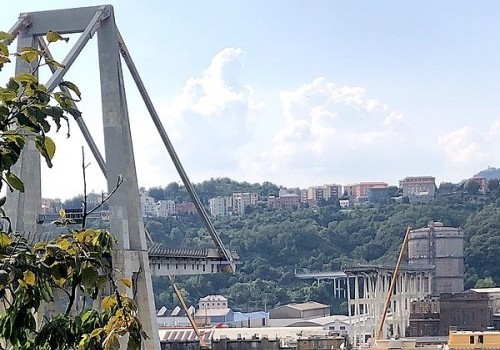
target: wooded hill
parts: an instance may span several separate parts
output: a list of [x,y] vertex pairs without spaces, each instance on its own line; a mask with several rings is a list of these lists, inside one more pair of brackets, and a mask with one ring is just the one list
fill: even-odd
[[[493,180],[486,195],[479,194],[474,186],[445,184],[432,202],[408,204],[387,202],[374,205],[363,205],[350,210],[340,210],[338,203],[323,203],[318,209],[283,210],[269,209],[263,202],[252,208],[248,215],[227,217],[215,220],[215,224],[222,239],[230,249],[235,250],[240,254],[242,265],[235,275],[200,276],[177,278],[189,304],[196,304],[199,298],[209,294],[222,294],[229,298],[231,308],[243,311],[264,310],[281,304],[314,300],[332,305],[333,312],[345,312],[345,304],[332,298],[331,283],[315,283],[298,281],[294,276],[295,269],[307,269],[313,271],[335,270],[347,265],[362,263],[394,263],[400,248],[406,227],[422,228],[431,220],[443,222],[446,226],[463,227],[465,234],[466,287],[500,285],[500,190],[497,181]],[[155,241],[178,247],[213,247],[197,215],[175,217],[146,219],[146,226]],[[254,191],[263,197],[277,194],[278,187],[269,183],[261,185],[235,182],[228,179],[217,179],[204,182],[196,187],[208,189],[202,195],[205,201],[214,193],[224,195],[240,191]],[[154,284],[157,306],[165,305],[170,308],[177,302],[165,279],[155,279]],[[183,188],[172,184],[164,188],[151,189],[150,194],[160,199],[172,199],[172,188],[176,189],[176,197],[183,196]]]

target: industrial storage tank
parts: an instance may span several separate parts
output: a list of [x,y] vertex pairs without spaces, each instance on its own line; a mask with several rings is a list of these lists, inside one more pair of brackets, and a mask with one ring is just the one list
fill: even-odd
[[411,230],[408,245],[408,258],[410,266],[429,266],[433,267],[432,278],[432,293],[452,293],[464,291],[464,237],[463,232],[460,228],[448,227],[444,226],[441,222],[430,222],[427,227]]

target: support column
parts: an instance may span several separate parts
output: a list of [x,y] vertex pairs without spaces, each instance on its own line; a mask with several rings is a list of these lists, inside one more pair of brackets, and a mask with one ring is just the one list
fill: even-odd
[[[27,139],[25,146],[17,163],[12,167],[12,171],[23,181],[25,189],[24,193],[15,190],[14,192],[7,191],[7,200],[5,206],[5,211],[11,222],[13,230],[28,236],[34,236],[37,232],[37,224],[41,208],[41,164],[40,155],[33,141]],[[33,35],[25,29],[19,35],[17,39],[17,52],[20,52],[22,48],[27,46],[37,48],[37,43]],[[15,75],[25,72],[29,72],[32,68],[29,63],[17,58],[16,60]]]
[[138,307],[138,314],[145,331],[150,338],[144,342],[144,349],[149,349],[159,350],[158,327],[155,311],[154,300],[143,222],[140,211],[139,195],[125,91],[118,42],[118,35],[111,7],[108,18],[102,21],[101,26],[98,31],[98,44],[104,135],[107,170],[108,191],[112,191],[116,185],[118,177],[123,177],[124,182],[109,202],[110,214],[110,231],[117,235],[118,242],[114,258],[115,267],[134,282],[132,291],[128,291],[134,299]]

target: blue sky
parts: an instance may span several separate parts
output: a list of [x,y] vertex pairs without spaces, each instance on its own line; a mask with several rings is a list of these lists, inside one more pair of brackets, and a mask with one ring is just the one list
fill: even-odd
[[[403,177],[413,175],[435,175],[438,181],[459,181],[488,166],[500,166],[499,146],[500,126],[500,2],[494,1],[324,1],[151,1],[147,2],[113,1],[117,23],[171,138],[192,180],[196,182],[213,177],[225,176],[253,182],[272,181],[289,187],[380,180],[395,184]],[[129,106],[140,185],[148,187],[180,180],[160,142],[130,79],[126,77]],[[83,142],[74,125],[70,141],[57,137],[58,150],[53,171],[44,170],[43,195],[64,198],[81,191],[80,148]],[[82,112],[101,146],[99,84],[95,41],[93,39],[66,77],[81,87],[83,93]],[[0,30],[8,30],[22,12],[94,5],[99,3],[86,1],[38,1],[3,3]],[[90,189],[102,190],[104,182],[94,161],[90,169]],[[77,37],[72,37],[69,45],[59,44],[55,50],[61,60]],[[0,79],[6,80],[9,70],[0,73]]]

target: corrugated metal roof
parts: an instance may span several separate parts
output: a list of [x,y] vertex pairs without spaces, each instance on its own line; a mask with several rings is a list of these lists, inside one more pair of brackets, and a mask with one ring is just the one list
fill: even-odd
[[232,311],[230,308],[222,308],[220,309],[201,309],[197,310],[195,316],[198,317],[204,317],[225,316]]
[[327,308],[331,308],[329,307],[331,306],[312,301],[310,301],[305,303],[289,304],[283,306],[288,307],[298,310],[302,311],[309,310],[320,309]]
[[200,249],[178,248],[167,248],[164,244],[160,243],[155,243],[148,248],[149,257],[164,257],[187,258],[204,258],[208,256],[208,249]]

